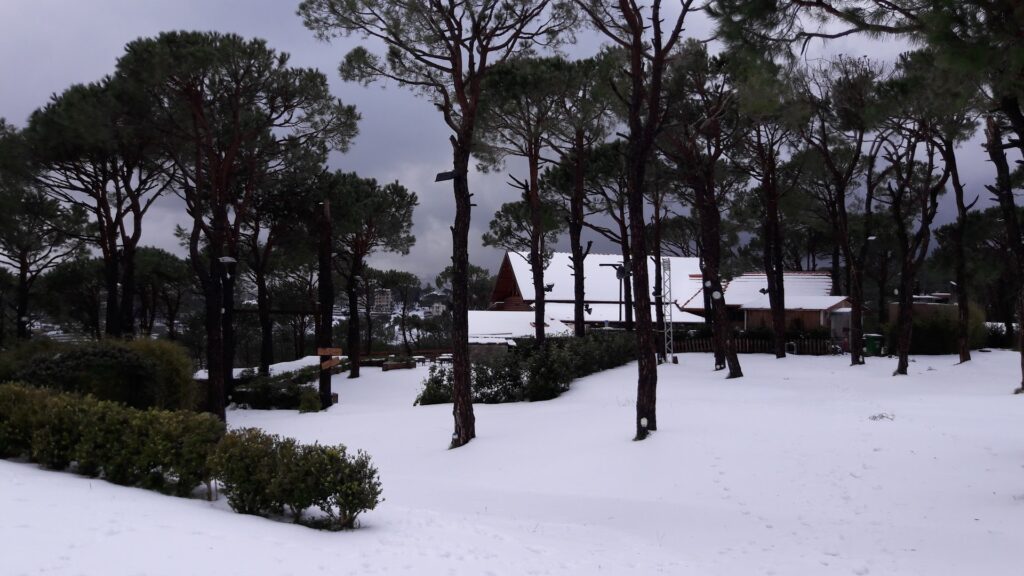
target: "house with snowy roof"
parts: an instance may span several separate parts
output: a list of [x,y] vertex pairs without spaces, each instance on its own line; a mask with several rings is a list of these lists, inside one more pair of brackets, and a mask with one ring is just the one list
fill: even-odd
[[[816,272],[791,271],[784,274],[784,298],[786,325],[788,330],[801,331],[824,328],[829,330],[832,337],[839,338],[844,337],[849,327],[850,302],[847,296],[832,295],[832,281],[829,272]],[[734,311],[733,317],[742,322],[742,329],[771,328],[771,313],[768,290],[767,274],[761,273],[743,273],[724,284],[725,305]],[[676,300],[679,309],[702,314],[704,309],[704,298],[701,292],[684,301]]]
[[[585,293],[585,321],[588,325],[607,326],[621,325],[625,321],[624,288],[623,279],[618,277],[616,267],[622,265],[621,255],[589,254],[584,261]],[[525,311],[532,310],[535,297],[532,272],[525,253],[506,252],[496,278],[489,309],[493,311]],[[570,253],[554,252],[544,273],[546,315],[572,326],[574,322],[574,274]],[[664,288],[667,302],[673,302],[685,293],[687,299],[701,290],[701,284],[698,258],[669,257],[668,283]],[[701,316],[675,308],[672,312],[673,325],[698,324],[705,322]],[[648,264],[648,275],[652,293],[655,280],[655,266],[652,259]],[[654,313],[652,302],[652,318]]]

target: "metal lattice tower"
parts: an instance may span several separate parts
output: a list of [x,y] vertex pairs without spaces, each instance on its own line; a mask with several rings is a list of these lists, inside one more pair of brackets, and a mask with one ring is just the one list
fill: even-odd
[[662,304],[664,308],[665,328],[664,335],[665,357],[666,361],[676,362],[674,350],[673,310],[674,306],[672,295],[671,270],[671,259],[667,257],[662,259]]

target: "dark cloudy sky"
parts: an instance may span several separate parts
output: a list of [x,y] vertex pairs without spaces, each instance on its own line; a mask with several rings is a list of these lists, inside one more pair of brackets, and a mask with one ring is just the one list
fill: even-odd
[[[430,103],[394,85],[376,85],[366,88],[340,81],[336,64],[359,39],[340,40],[329,44],[316,41],[295,14],[296,0],[0,0],[0,116],[21,127],[31,112],[71,84],[94,81],[111,72],[127,41],[169,30],[213,30],[266,39],[272,48],[292,54],[292,65],[319,68],[329,77],[334,94],[346,103],[356,105],[362,115],[360,134],[348,154],[331,157],[332,168],[352,171],[384,181],[397,180],[418,194],[421,203],[415,215],[416,245],[407,257],[383,256],[376,259],[375,266],[407,269],[428,281],[450,261],[450,226],[454,210],[450,183],[434,184],[434,173],[448,169],[451,161],[446,129]],[[497,207],[514,197],[502,174],[486,175],[472,174],[470,184],[475,196],[470,259],[476,264],[496,270],[502,253],[480,245],[479,238]],[[180,252],[172,233],[175,224],[183,221],[183,210],[175,199],[166,199],[146,217],[144,243]],[[893,43],[847,39],[824,48],[813,48],[812,54],[850,52],[886,59],[905,47]],[[975,145],[965,159],[964,173],[970,187],[979,191],[990,176]],[[582,56],[594,53],[600,41],[592,34],[582,34],[578,45],[568,50],[574,55]],[[707,39],[710,27],[699,17],[691,20],[690,34]],[[597,242],[595,248],[608,253],[614,250],[608,243]],[[948,222],[948,206],[942,218]]]

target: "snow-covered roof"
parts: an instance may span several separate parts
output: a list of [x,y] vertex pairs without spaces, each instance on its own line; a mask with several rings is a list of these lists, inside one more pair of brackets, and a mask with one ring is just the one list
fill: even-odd
[[[491,337],[510,338],[535,336],[534,320],[535,316],[534,311],[498,311],[470,310],[468,319],[470,340]],[[570,333],[570,329],[565,324],[549,315],[546,323],[545,334],[549,336],[564,335]]]
[[[584,313],[585,322],[620,322],[620,305],[615,303],[590,303],[591,314]],[[545,314],[569,323],[574,322],[574,304],[566,303],[546,303],[545,308]],[[675,309],[672,313],[672,320],[674,324],[681,323],[703,323],[704,319],[697,315]],[[656,316],[652,305],[652,319]],[[625,314],[624,309],[622,313],[623,320]]]
[[[620,302],[620,281],[612,264],[621,264],[623,260],[621,255],[591,253],[584,260],[585,287],[585,302]],[[546,295],[546,301],[574,302],[575,298],[574,289],[574,272],[571,265],[571,254],[567,252],[554,252],[544,273],[544,285],[551,285],[551,290]],[[669,257],[671,273],[673,299],[677,300],[685,295],[687,299],[701,289],[699,258]],[[535,301],[532,272],[525,253],[508,252],[508,257],[523,299],[527,301]],[[653,289],[655,278],[655,266],[652,258],[648,260],[649,281]]]
[[[787,292],[785,295],[785,310],[802,310],[813,311],[828,310],[836,306],[842,305],[847,302],[847,296],[803,296],[795,295],[791,297]],[[770,309],[769,299],[768,295],[760,295],[755,299],[740,305],[741,309],[748,310],[765,310]]]
[[[793,271],[784,273],[785,305],[788,310],[821,310],[830,308],[845,300],[846,296],[830,296],[832,285],[830,274],[826,272],[807,272]],[[745,273],[734,278],[725,285],[725,300],[728,306],[738,306],[743,309],[768,309],[767,274],[763,273]],[[703,308],[702,295],[698,292],[685,301],[676,300],[681,307],[690,309]]]

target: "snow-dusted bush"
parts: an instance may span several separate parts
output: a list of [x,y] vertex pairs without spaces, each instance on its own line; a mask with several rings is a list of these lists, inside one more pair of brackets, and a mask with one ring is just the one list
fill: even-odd
[[280,514],[285,504],[276,492],[276,479],[279,475],[281,438],[253,428],[230,431],[224,436],[211,457],[211,468],[232,509],[239,513],[259,515]]
[[171,342],[161,341],[122,342],[106,340],[100,342],[71,347],[55,354],[44,352],[34,356],[21,364],[15,375],[17,380],[36,386],[69,392],[92,395],[99,399],[120,402],[136,408],[196,409],[199,395],[197,386],[192,377],[192,366],[185,349]]
[[40,420],[47,395],[45,391],[35,389],[12,383],[0,384],[0,458],[17,458],[30,456],[33,435]]
[[141,411],[112,402],[12,384],[0,385],[0,455],[7,457],[27,456],[48,468],[65,469],[75,462],[74,471],[87,476],[100,476],[114,483],[155,488],[170,486],[180,495],[188,495],[199,484],[210,479],[206,461],[224,432],[224,424],[211,415],[182,411],[172,412],[155,410]]
[[316,507],[323,515],[305,522],[311,526],[330,529],[352,528],[361,512],[374,509],[380,501],[381,485],[368,455],[360,451],[354,456],[348,454],[344,446],[301,445],[292,439],[269,434],[250,428],[230,432],[225,436],[211,460],[214,471],[231,508],[240,513],[263,515],[278,515],[288,509],[297,522],[308,508]]
[[[479,360],[472,365],[471,382],[474,403],[500,403],[522,401],[540,401],[555,398],[567,390],[574,379],[622,365],[635,359],[635,341],[632,333],[592,333],[583,338],[550,338],[539,348],[532,339],[520,339],[508,353]],[[433,365],[424,383],[424,387],[414,402],[419,405],[446,403],[452,402],[452,371],[450,367]]]

